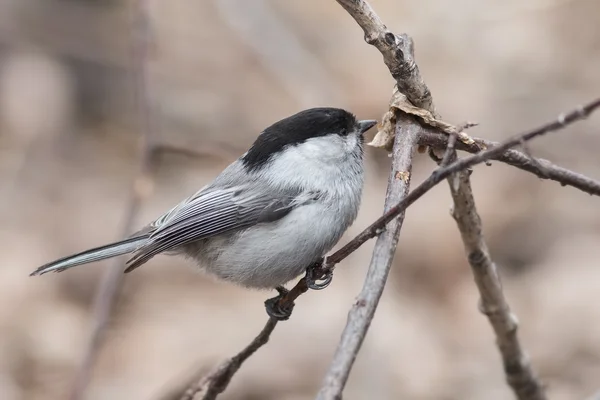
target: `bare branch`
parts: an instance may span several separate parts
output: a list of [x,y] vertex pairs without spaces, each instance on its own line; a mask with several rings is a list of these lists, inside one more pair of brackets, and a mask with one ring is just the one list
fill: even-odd
[[383,56],[384,62],[397,83],[399,89],[414,105],[430,111],[435,114],[431,93],[421,77],[419,69],[414,59],[414,47],[412,39],[407,34],[396,35],[389,30],[366,1],[360,0],[336,0],[352,17],[364,31],[366,42],[376,47]]
[[[267,343],[278,321],[270,317],[262,330],[252,342],[238,354],[222,363],[209,374],[190,386],[181,396],[181,400],[193,400],[197,394],[202,394],[201,400],[208,400],[215,399],[217,395],[223,392],[227,387],[232,377],[239,369],[245,361],[261,347]],[[281,301],[282,307],[287,307],[293,303],[300,295],[309,290],[304,276],[288,293]]]
[[[370,239],[384,232],[389,232],[389,230],[384,231],[386,225],[399,216],[412,204],[440,182],[454,173],[491,159],[496,147],[506,146],[505,142],[476,155],[456,161],[447,166],[436,169],[430,176],[392,207],[387,210],[384,214],[344,246],[326,258],[325,263],[325,268],[332,269],[338,264],[355,251]],[[215,370],[210,376],[210,380],[204,379],[199,383],[193,386],[198,394],[207,385],[212,385],[211,381],[221,381],[228,375],[225,385],[219,385],[220,390],[224,390],[232,375],[236,372],[247,357],[246,355],[236,366],[234,371],[222,366],[228,364],[231,360],[227,361]],[[308,290],[305,279],[303,277],[282,301],[284,305],[289,304]],[[272,322],[269,320],[263,330],[268,338],[273,329],[267,329]],[[510,139],[514,146],[521,144],[520,140]],[[256,347],[254,351],[267,342],[266,340]],[[421,125],[418,133],[424,133]],[[358,307],[359,303],[355,303],[353,310]],[[461,143],[457,141],[457,146],[461,148]],[[573,119],[568,123],[573,123],[577,119]],[[525,136],[524,133],[515,137]],[[544,129],[545,125],[537,129]]]
[[[365,33],[365,40],[379,49],[392,75],[396,79],[399,90],[415,105],[436,114],[431,94],[423,80],[414,61],[412,41],[407,35],[398,36],[388,31],[367,2],[360,0],[337,0],[351,15],[362,28]],[[520,143],[524,143],[535,137],[560,128],[571,122],[585,117],[600,105],[600,99],[565,115],[561,115],[554,123],[547,124],[538,129],[525,133],[498,146],[455,162],[446,168],[445,164],[452,156],[456,157],[454,149],[455,138],[449,138],[448,148],[441,165],[424,184],[429,181],[431,186],[436,184],[435,180],[445,177],[500,154]],[[344,348],[344,335],[322,389],[317,398],[322,399],[341,399],[341,394],[356,353],[351,353],[348,370],[338,367],[340,348]],[[506,369],[507,379],[520,399],[545,399],[545,394],[528,364],[526,371],[522,363],[515,377]],[[402,212],[400,205],[405,202],[404,209],[408,204],[410,194],[366,230],[341,250],[351,252],[367,240],[369,236],[378,234],[378,223],[386,224]],[[455,195],[470,198],[471,186],[468,173],[464,172],[459,175],[463,178],[456,185],[453,179],[448,179]],[[475,213],[474,202],[471,201],[466,210]],[[345,332],[351,329],[352,322],[349,318]],[[361,334],[356,334],[359,338],[359,344],[362,339]],[[486,246],[481,237],[481,243]],[[426,187],[421,185],[417,189]],[[518,383],[514,379],[521,379]],[[522,397],[525,393],[529,397]]]
[[533,370],[526,353],[519,341],[517,333],[518,323],[516,315],[512,313],[503,293],[499,275],[495,265],[490,257],[489,250],[483,236],[481,220],[477,212],[469,181],[469,172],[464,170],[453,175],[449,180],[450,189],[454,202],[452,215],[457,222],[475,281],[481,296],[480,309],[488,318],[496,335],[496,339],[502,358],[507,381],[520,400],[542,400],[547,399],[542,386]]
[[[326,263],[327,268],[332,268],[338,263],[361,246],[370,239],[376,236],[381,229],[432,188],[444,179],[457,172],[501,156],[511,148],[520,144],[522,140],[526,141],[552,130],[558,130],[587,116],[600,107],[600,98],[566,114],[569,120],[565,122],[560,116],[558,121],[563,121],[559,124],[553,123],[546,124],[538,128],[516,136],[502,143],[468,157],[456,161],[445,167],[438,168],[434,172],[403,199],[344,246],[327,258]],[[574,115],[581,116],[575,119]],[[586,110],[582,114],[581,110]],[[553,127],[549,131],[548,127]]]
[[[320,400],[335,399],[341,399],[342,392],[375,313],[380,298],[383,292],[395,253],[405,213],[401,213],[398,217],[391,222],[379,236],[374,248],[370,266],[362,289],[348,315],[348,320],[321,389],[316,397]],[[398,113],[396,127],[396,137],[393,150],[393,159],[392,166],[388,180],[388,185],[384,209],[388,210],[396,203],[407,196],[410,184],[413,158],[421,126],[410,115]]]
[[277,320],[270,318],[263,329],[251,343],[239,353],[233,357],[219,365],[215,370],[185,391],[180,400],[194,400],[197,394],[202,394],[201,400],[212,400],[225,390],[235,372],[237,372],[245,360],[257,351],[261,347],[267,343],[271,334],[277,325]]
[[447,146],[444,154],[442,159],[439,164],[439,166],[444,167],[448,165],[452,161],[456,159],[456,155],[455,148],[458,137],[458,135],[456,132],[452,132],[452,133],[448,135]]
[[[563,186],[570,186],[592,195],[600,195],[600,181],[595,180],[584,175],[556,165],[547,160],[540,158],[533,158],[517,150],[509,149],[503,153],[493,157],[491,159],[499,161],[531,173],[541,178],[555,181],[559,183]],[[419,140],[419,144],[441,149],[446,148],[449,138],[447,134],[426,128],[423,131]],[[479,138],[473,138],[476,143],[469,145],[459,142],[456,145],[457,149],[473,153],[479,153],[482,148],[498,147],[499,143]],[[539,168],[542,166],[543,170]]]
[[600,107],[600,97],[588,103],[580,106],[570,112],[561,114],[555,121],[546,124],[542,126],[524,133],[514,136],[498,145],[468,157],[466,157],[454,163],[452,172],[456,172],[487,160],[492,159],[501,155],[508,150],[532,139],[550,132],[561,130],[572,123],[586,118]]
[[[371,238],[381,235],[376,245],[368,275],[359,298],[350,311],[348,321],[320,394],[319,399],[340,399],[342,391],[373,316],[386,281],[397,242],[404,210],[437,184],[455,173],[498,156],[510,148],[550,131],[559,129],[587,115],[599,106],[592,104],[581,108],[559,119],[559,126],[548,124],[536,130],[519,135],[516,142],[512,139],[497,146],[438,168],[432,175],[408,194],[412,153],[422,127],[404,114],[399,114],[398,118],[404,123],[397,123],[396,132],[414,129],[413,134],[405,134],[398,137],[394,149],[399,152],[395,160],[386,201],[386,213],[348,243],[325,260],[324,267],[331,269]],[[433,112],[433,101],[414,60],[412,39],[406,35],[397,36],[389,32],[368,4],[361,0],[337,0],[353,17],[365,31],[365,40],[379,49],[399,87],[412,103]],[[211,374],[189,389],[184,396],[188,399],[201,392],[205,392],[204,399],[213,399],[225,389],[233,375],[247,358],[266,343],[275,326],[274,321],[269,320],[263,330],[249,346],[236,356],[222,364]],[[282,301],[286,305],[308,290],[304,277]],[[402,199],[392,206],[395,197]],[[384,229],[393,221],[392,229]]]
[[[131,233],[133,222],[141,204],[150,194],[152,187],[151,167],[155,149],[156,136],[149,109],[147,105],[147,93],[145,73],[145,64],[147,49],[147,27],[148,23],[144,0],[138,0],[134,14],[132,54],[134,68],[137,80],[135,89],[139,110],[142,117],[140,158],[139,158],[137,175],[133,182],[127,203],[123,224],[121,238]],[[100,283],[95,297],[93,309],[93,324],[91,336],[86,349],[83,360],[76,373],[75,380],[70,395],[70,399],[75,400],[82,399],[89,382],[92,370],[103,343],[104,335],[115,302],[120,288],[123,274],[123,265],[120,258],[115,258],[105,273]]]

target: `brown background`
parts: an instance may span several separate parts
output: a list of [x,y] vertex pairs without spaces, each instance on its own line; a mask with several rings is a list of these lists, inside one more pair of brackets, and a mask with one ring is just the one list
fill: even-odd
[[[131,68],[131,10],[127,1],[3,0],[0,4],[0,358],[0,399],[64,399],[88,338],[93,294],[107,263],[31,279],[27,273],[47,260],[116,239],[121,231],[128,192],[136,170],[139,127]],[[135,220],[139,227],[203,185],[249,146],[263,126],[306,107],[324,105],[347,107],[362,118],[379,118],[385,110],[393,83],[378,52],[364,43],[360,29],[335,1],[149,0],[154,54],[148,62],[151,110],[162,141],[194,149],[203,155],[196,160],[176,155],[162,156],[156,166],[154,190]],[[600,3],[592,0],[482,1],[423,1],[373,0],[373,6],[393,31],[410,33],[415,38],[417,59],[441,114],[451,122],[479,121],[473,135],[498,140],[546,121],[600,93]],[[507,296],[521,322],[523,341],[553,400],[582,399],[600,389],[600,202],[595,198],[495,163],[475,168],[473,183],[487,238],[502,274]],[[344,399],[510,399],[490,327],[476,308],[478,298],[454,224],[448,212],[451,201],[444,183],[409,209],[388,286],[351,378]],[[159,257],[133,274],[128,274],[87,399],[158,399],[195,371],[209,368],[247,343],[266,321],[262,301],[273,293],[248,291],[204,277],[180,259]],[[366,271],[371,242],[340,265],[330,289],[300,297],[292,319],[277,328],[270,343],[253,357],[234,379],[224,399],[309,399],[314,396]],[[599,179],[600,118],[596,116],[565,131],[534,142],[533,153]],[[389,160],[381,151],[367,150],[367,180],[361,213],[344,241],[381,213]],[[433,163],[420,155],[414,173],[416,183],[432,170]]]

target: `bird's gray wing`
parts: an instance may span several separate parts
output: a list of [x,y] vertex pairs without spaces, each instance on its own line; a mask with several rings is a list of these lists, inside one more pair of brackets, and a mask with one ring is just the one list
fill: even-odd
[[128,262],[129,266],[126,273],[143,264],[155,255],[201,239],[249,227],[258,223],[275,221],[287,215],[293,208],[310,200],[311,196],[303,196],[300,191],[291,190],[285,193],[273,190],[257,190],[256,184],[221,189],[209,188],[200,192],[168,213],[166,218],[161,218],[145,244],[137,250],[135,254]]

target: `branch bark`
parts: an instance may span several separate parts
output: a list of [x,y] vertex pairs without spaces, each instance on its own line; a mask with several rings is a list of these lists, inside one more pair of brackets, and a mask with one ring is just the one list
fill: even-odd
[[452,215],[456,222],[460,232],[475,281],[481,296],[480,311],[486,315],[493,328],[498,346],[502,359],[507,382],[520,400],[545,400],[546,396],[541,383],[534,372],[527,355],[520,342],[517,334],[518,322],[516,315],[512,313],[503,293],[500,278],[495,265],[492,260],[482,232],[482,225],[480,217],[477,212],[472,191],[469,183],[469,171],[462,171],[453,175],[449,180],[450,189],[454,204]]
[[[363,29],[367,43],[374,45],[382,54],[392,76],[396,79],[399,90],[415,105],[427,110],[436,115],[435,108],[430,91],[420,75],[419,70],[413,56],[412,40],[407,35],[397,36],[389,31],[365,0],[336,0],[344,7]],[[507,367],[507,358],[505,357],[505,369],[509,383],[520,399],[533,399],[540,400],[546,398],[543,390],[528,364],[514,364],[518,367],[514,374]],[[457,215],[477,215],[474,203],[469,176],[465,170],[448,179],[456,203],[461,198],[468,201],[462,204],[460,209],[456,204]],[[332,399],[341,399],[341,393],[347,377],[347,373],[338,379],[341,383],[332,390],[327,389],[333,385],[327,379],[318,397],[319,400]],[[561,115],[556,123],[545,125],[542,129],[526,133],[519,138],[520,143],[524,143],[532,138],[563,126],[569,121],[568,116]],[[514,145],[508,140],[505,144],[470,157],[473,163],[486,152],[489,156],[498,155]],[[448,171],[445,165],[453,156],[457,157],[454,148],[456,137],[451,137],[448,141],[448,148],[444,157],[441,167]],[[586,114],[586,109],[582,108],[570,116],[574,120],[581,118]],[[335,357],[327,377],[335,373],[337,360]],[[479,250],[487,248],[482,236],[478,237]],[[520,348],[516,333],[512,338],[512,343]],[[487,295],[484,291],[488,287],[478,286],[481,292],[482,299]],[[473,269],[476,279],[481,279],[481,271]],[[499,294],[503,295],[498,280]],[[469,246],[464,235],[465,247]],[[499,334],[501,330],[496,332],[501,344]],[[521,356],[523,352],[519,352],[516,356]],[[465,228],[459,222],[459,227]],[[460,161],[453,164],[458,166]],[[352,365],[353,358],[348,365]],[[351,325],[349,320],[347,328]],[[461,177],[457,181],[456,176]],[[403,48],[408,49],[407,53]],[[515,379],[519,380],[518,384]]]
[[[363,290],[349,313],[348,321],[321,390],[318,395],[318,399],[341,399],[341,393],[370,324],[385,284],[395,249],[405,209],[437,184],[455,173],[491,159],[500,157],[509,149],[550,131],[561,129],[569,124],[585,117],[600,106],[600,99],[562,116],[555,122],[516,136],[499,145],[492,147],[473,155],[440,167],[410,193],[408,191],[413,150],[423,126],[404,114],[397,115],[399,122],[396,126],[395,160],[387,195],[384,214],[347,244],[326,259],[325,268],[331,269],[368,240],[383,233],[377,242]],[[424,83],[414,59],[412,39],[407,35],[395,35],[389,31],[366,2],[361,0],[337,0],[351,15],[363,29],[366,41],[379,49],[398,86],[413,104],[435,113],[431,94]],[[202,399],[213,399],[226,388],[232,376],[249,356],[266,343],[275,326],[274,321],[269,320],[263,330],[249,346],[236,356],[222,364],[212,373],[186,392],[189,400],[202,391],[210,394]],[[298,283],[283,300],[283,304],[293,301],[300,295],[308,290],[304,277]],[[464,194],[471,190],[466,174],[467,181],[458,192]],[[389,223],[391,229],[385,229]],[[405,129],[405,134],[399,135]]]
[[351,16],[363,30],[365,41],[378,49],[382,55],[385,63],[396,82],[400,91],[408,97],[412,104],[430,111],[435,114],[432,96],[430,91],[424,82],[414,58],[414,47],[412,39],[407,34],[396,35],[390,31],[367,2],[362,0],[336,0]]
[[216,369],[197,383],[188,388],[181,398],[181,400],[194,400],[195,396],[202,394],[201,400],[213,400],[226,389],[232,377],[239,369],[245,360],[247,359],[261,347],[267,343],[271,335],[277,324],[277,320],[270,318],[264,328],[255,338],[252,342],[239,353],[233,357],[219,365]]
[[[496,160],[531,173],[542,179],[546,179],[558,182],[563,186],[570,186],[592,195],[600,196],[600,181],[594,179],[554,164],[546,159],[536,158],[514,149],[509,149],[504,152],[490,159]],[[423,131],[419,139],[419,145],[427,146],[438,149],[443,149],[447,147],[449,137],[447,134],[430,129],[426,127]],[[479,138],[473,138],[475,143],[468,145],[459,141],[455,144],[456,148],[474,154],[480,152],[482,148],[490,148],[500,145],[500,143]]]
[[[400,232],[404,218],[404,211],[386,226],[384,231],[380,234],[375,245],[367,276],[361,291],[348,314],[348,320],[320,391],[317,396],[317,400],[336,399],[341,399],[343,389],[375,313],[380,298],[383,292],[396,250]],[[384,210],[387,211],[400,200],[407,196],[410,184],[414,152],[421,127],[410,115],[399,113],[396,126],[396,137],[393,150],[393,160],[389,178]]]

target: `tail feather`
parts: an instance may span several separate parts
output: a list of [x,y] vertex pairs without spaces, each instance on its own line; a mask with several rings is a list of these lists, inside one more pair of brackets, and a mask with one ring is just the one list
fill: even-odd
[[99,247],[91,249],[53,261],[40,267],[30,274],[30,276],[42,275],[48,272],[60,272],[73,267],[114,257],[133,252],[148,239],[148,235],[141,235]]

